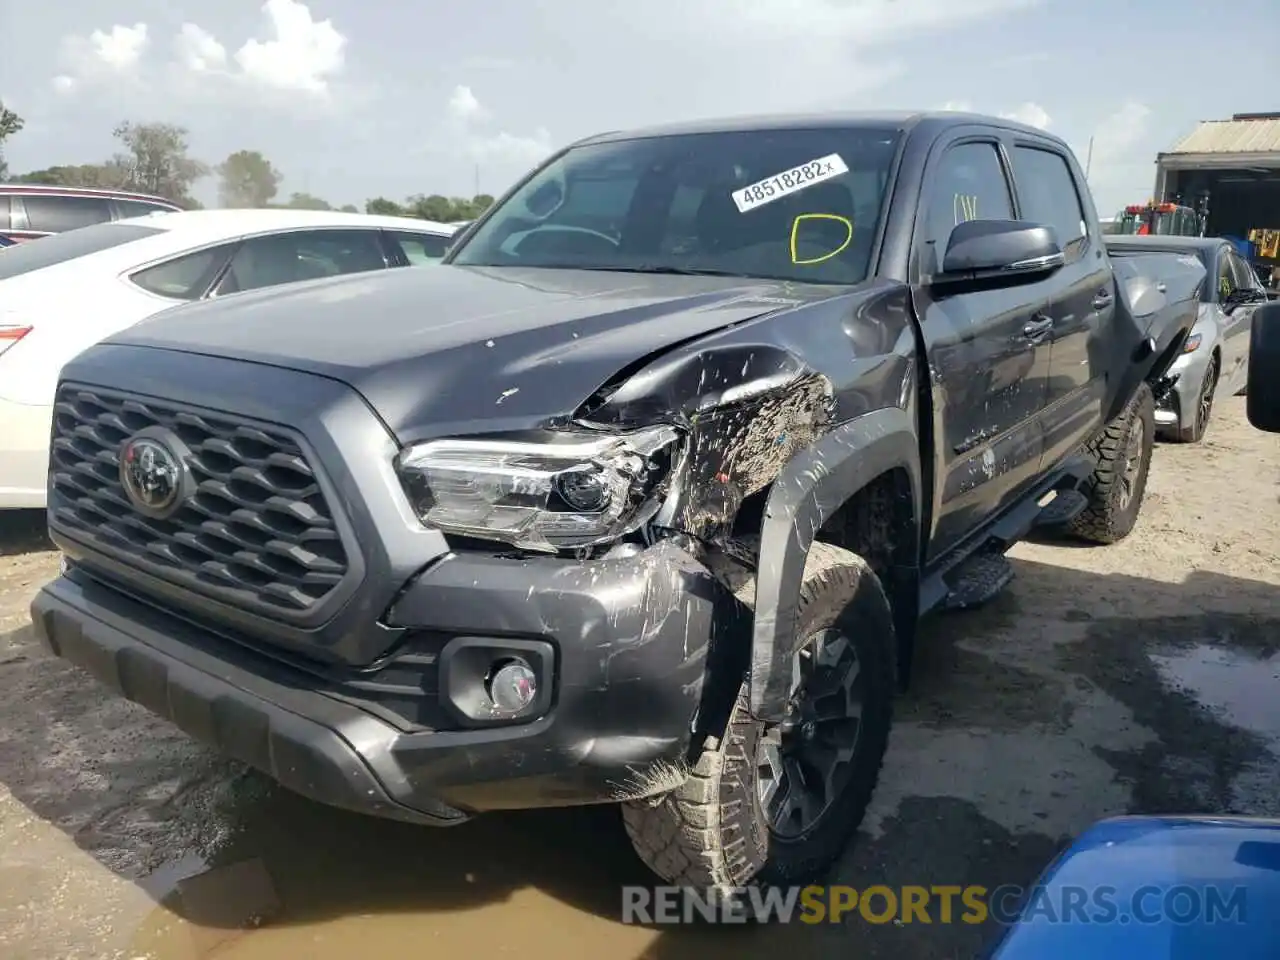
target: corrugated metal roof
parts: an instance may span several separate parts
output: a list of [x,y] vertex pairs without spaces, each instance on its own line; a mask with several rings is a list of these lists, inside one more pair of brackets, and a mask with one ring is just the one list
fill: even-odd
[[1257,153],[1280,152],[1280,119],[1260,119],[1256,120],[1230,120],[1201,122],[1194,131],[1184,138],[1167,153],[1175,154],[1236,153]]

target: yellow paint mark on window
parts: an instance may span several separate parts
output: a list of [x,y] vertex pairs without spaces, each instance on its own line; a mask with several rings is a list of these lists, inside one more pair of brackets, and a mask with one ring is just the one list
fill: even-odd
[[[796,216],[793,222],[790,239],[790,251],[792,263],[798,265],[809,265],[824,262],[837,256],[849,246],[853,238],[854,225],[852,220],[843,216],[826,213],[810,213]],[[838,246],[823,255],[814,258],[800,259],[797,249],[802,222],[813,222],[816,221],[834,222],[844,228],[845,236]]]
[[978,219],[978,196],[956,193],[953,198],[953,206],[954,222],[957,226],[961,223]]

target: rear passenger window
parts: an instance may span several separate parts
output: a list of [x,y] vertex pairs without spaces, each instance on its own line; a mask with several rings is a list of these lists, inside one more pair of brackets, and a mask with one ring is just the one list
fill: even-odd
[[121,219],[126,219],[161,212],[171,212],[168,207],[141,201],[117,199],[116,203]]
[[1059,243],[1068,259],[1078,255],[1085,244],[1087,233],[1084,214],[1073,176],[1065,158],[1056,152],[1018,145],[1013,152],[1013,166],[1023,219],[1053,227],[1056,231]]
[[921,264],[925,273],[935,273],[939,270],[951,232],[958,224],[970,220],[1009,220],[1014,217],[1010,190],[995,143],[975,142],[957,145],[947,150],[934,174],[927,210],[926,238],[933,246],[933,263]]
[[307,280],[384,269],[388,266],[376,230],[319,230],[266,235],[249,238],[240,245],[216,291],[217,296]]
[[417,265],[436,262],[442,259],[452,239],[437,235],[390,231],[388,235],[399,247],[410,265]]
[[200,251],[150,267],[132,275],[131,280],[141,288],[159,296],[192,301],[203,293],[214,267],[226,253],[227,246]]
[[29,229],[33,231],[56,233],[67,231],[111,220],[112,216],[108,199],[100,197],[54,196],[40,196],[28,195],[23,198]]

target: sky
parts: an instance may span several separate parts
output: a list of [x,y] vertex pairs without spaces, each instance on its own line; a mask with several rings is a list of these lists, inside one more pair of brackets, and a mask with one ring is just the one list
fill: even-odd
[[[497,195],[556,147],[592,133],[670,121],[754,113],[872,109],[969,109],[1033,122],[1065,138],[1089,166],[1091,187],[1102,215],[1151,196],[1155,158],[1204,120],[1276,107],[1274,60],[1241,40],[1280,35],[1280,2],[1240,0],[1222,8],[1191,0],[647,0],[471,0],[467,2],[348,0],[0,0],[0,99],[28,122],[5,148],[12,171],[102,161],[116,149],[110,130],[121,120],[171,122],[188,128],[192,154],[214,165],[236,149],[259,149],[286,175],[281,194],[305,190],[338,205],[424,193]],[[217,196],[211,177],[194,190],[207,203]]]

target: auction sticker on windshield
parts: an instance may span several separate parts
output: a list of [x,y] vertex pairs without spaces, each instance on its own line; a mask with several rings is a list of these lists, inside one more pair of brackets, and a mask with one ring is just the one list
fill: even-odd
[[732,197],[739,211],[744,213],[776,200],[848,172],[848,167],[840,155],[833,153],[771,176],[734,191]]

